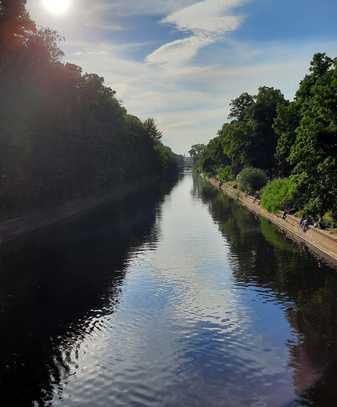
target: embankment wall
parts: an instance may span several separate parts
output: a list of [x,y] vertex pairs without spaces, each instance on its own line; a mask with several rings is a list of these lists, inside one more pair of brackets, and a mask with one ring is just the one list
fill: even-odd
[[260,201],[226,184],[221,186],[219,180],[210,177],[209,182],[215,187],[222,190],[225,194],[238,201],[245,207],[252,212],[267,219],[271,222],[276,225],[290,237],[298,242],[303,243],[308,246],[311,251],[318,255],[335,268],[337,267],[337,236],[331,232],[311,227],[305,232],[299,227],[299,220],[297,217],[290,215],[284,220],[281,212],[274,214],[269,212],[260,205]]

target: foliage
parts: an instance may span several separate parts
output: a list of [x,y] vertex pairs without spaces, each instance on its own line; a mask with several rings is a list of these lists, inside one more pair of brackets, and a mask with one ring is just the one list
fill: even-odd
[[328,212],[324,215],[323,219],[323,223],[328,227],[335,228],[337,228],[337,219],[336,214],[335,216],[332,212]]
[[261,87],[255,96],[244,93],[236,99],[231,102],[231,107],[229,117],[233,121],[224,124],[218,135],[223,139],[224,153],[230,160],[233,174],[237,175],[244,167],[255,167],[263,169],[271,176],[275,170],[275,156],[277,141],[277,136],[273,127],[273,121],[276,116],[278,107],[286,103],[286,101],[280,91],[273,88],[265,87]]
[[217,137],[211,140],[207,146],[204,150],[196,164],[197,168],[202,172],[210,176],[213,176],[217,174],[218,169],[229,164],[229,160],[224,151],[223,145],[221,137]]
[[311,64],[310,73],[301,84],[296,97],[302,101],[300,124],[296,131],[296,139],[291,148],[289,159],[294,168],[294,173],[302,176],[303,182],[301,186],[306,202],[305,208],[308,213],[322,215],[329,210],[337,212],[337,124],[337,60],[333,61],[323,54],[317,54]]
[[285,208],[289,208],[293,206],[295,197],[296,189],[296,184],[295,179],[289,178],[287,179],[274,179],[264,188],[262,192],[261,203],[263,207],[269,211],[274,213],[280,210],[284,210]]
[[196,145],[192,145],[191,149],[189,150],[189,154],[193,161],[193,162],[197,162],[201,157],[206,147],[204,144],[194,144]]
[[289,161],[289,159],[291,148],[296,139],[296,130],[299,124],[300,117],[299,106],[298,102],[289,102],[279,106],[274,121],[273,127],[278,139],[277,144],[275,157],[276,159],[276,172],[279,177],[287,177],[292,173],[293,168]]
[[242,170],[238,176],[238,180],[240,188],[243,191],[252,194],[264,187],[268,183],[268,178],[263,170],[256,168],[248,167]]
[[148,118],[144,123],[144,128],[146,133],[149,138],[155,141],[157,141],[161,140],[162,136],[163,136],[161,131],[158,128],[153,118]]
[[221,168],[218,170],[218,176],[221,182],[228,182],[232,180],[233,180],[233,176],[231,171],[231,167],[230,166],[226,166]]
[[228,117],[233,120],[240,121],[244,120],[246,118],[247,114],[253,106],[255,102],[254,97],[245,92],[245,93],[242,94],[237,98],[231,101],[230,106],[230,112]]
[[0,50],[2,51],[24,46],[28,40],[29,34],[36,33],[36,27],[34,22],[30,18],[25,8],[26,0],[0,0]]
[[[294,101],[288,102],[279,90],[268,87],[261,87],[255,96],[244,93],[230,103],[229,121],[224,124],[217,137],[210,141],[196,164],[197,168],[206,173],[214,175],[220,172],[222,168],[229,168],[234,177],[246,168],[253,167],[262,169],[271,178],[289,178],[296,187],[296,205],[298,209],[303,209],[305,214],[320,217],[329,211],[337,219],[337,66],[337,59],[333,59],[322,53],[315,54],[308,73],[301,82]],[[275,196],[276,202],[270,204],[272,209],[283,207],[283,196]]]
[[74,198],[109,192],[124,184],[136,183],[145,178],[161,177],[176,169],[176,156],[160,143],[161,133],[152,118],[143,123],[136,117],[129,114],[116,97],[116,91],[104,85],[104,78],[92,73],[82,73],[82,68],[62,61],[63,54],[58,45],[60,38],[56,32],[48,29],[37,29],[25,9],[25,0],[0,0],[0,88],[2,99],[0,106],[0,209],[7,214],[9,210],[16,212],[58,204]]
[[179,161],[179,157],[173,153],[173,151],[169,147],[164,145],[161,143],[157,143],[154,148],[157,153],[158,153],[160,164],[160,166],[164,172],[168,173],[172,171],[175,172],[176,170],[177,162]]

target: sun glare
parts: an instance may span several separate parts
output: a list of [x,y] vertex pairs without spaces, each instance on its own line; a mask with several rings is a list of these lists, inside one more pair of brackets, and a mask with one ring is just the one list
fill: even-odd
[[45,9],[49,12],[53,14],[59,15],[64,14],[70,9],[71,4],[71,0],[43,0],[42,3]]

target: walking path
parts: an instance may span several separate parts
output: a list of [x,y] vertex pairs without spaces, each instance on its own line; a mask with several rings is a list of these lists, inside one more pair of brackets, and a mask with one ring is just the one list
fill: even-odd
[[215,187],[222,190],[225,193],[232,198],[239,201],[244,206],[252,212],[269,220],[276,225],[288,235],[297,241],[305,243],[309,248],[329,263],[335,267],[337,267],[337,236],[328,231],[318,229],[310,226],[308,230],[305,232],[300,228],[299,223],[300,220],[296,217],[288,214],[285,220],[283,220],[281,212],[274,214],[269,212],[260,206],[260,201],[226,184],[220,187],[220,182],[214,178],[209,179],[209,182]]

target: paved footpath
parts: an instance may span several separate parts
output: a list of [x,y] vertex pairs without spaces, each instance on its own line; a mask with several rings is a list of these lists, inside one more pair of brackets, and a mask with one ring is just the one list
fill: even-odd
[[222,190],[225,194],[236,200],[238,200],[241,204],[252,212],[269,220],[276,225],[282,230],[291,238],[299,242],[305,243],[310,249],[321,257],[331,265],[337,268],[337,236],[332,233],[332,232],[320,230],[311,226],[309,228],[305,233],[299,226],[299,218],[290,215],[284,220],[281,212],[274,214],[261,207],[260,201],[226,184],[220,187],[219,180],[212,178],[208,181],[215,187]]

